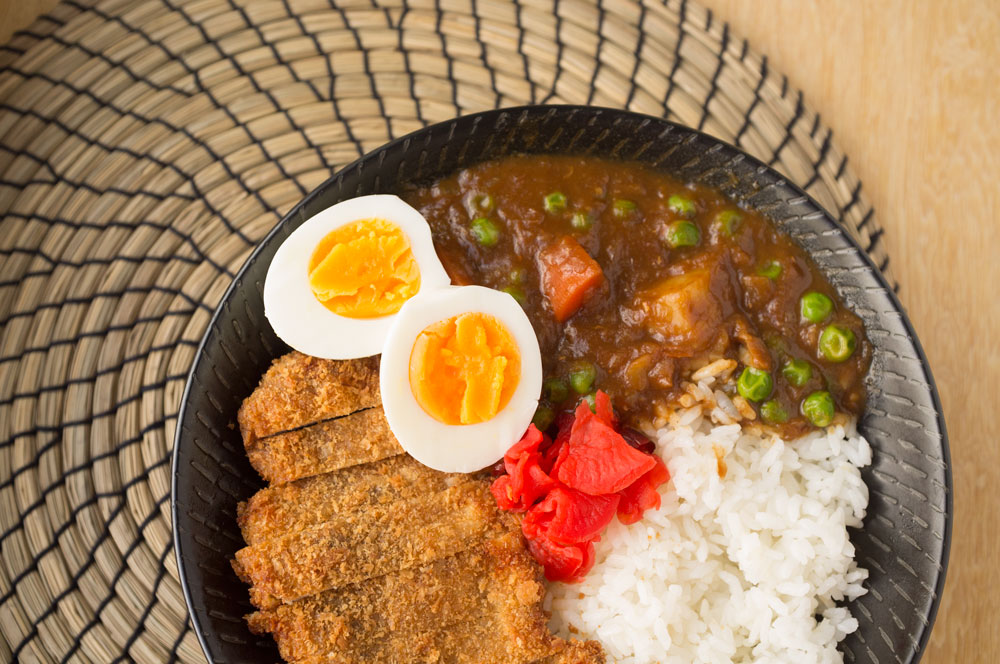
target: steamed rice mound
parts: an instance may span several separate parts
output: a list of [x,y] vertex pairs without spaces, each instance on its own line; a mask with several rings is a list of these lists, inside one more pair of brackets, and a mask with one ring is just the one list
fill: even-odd
[[[750,662],[839,663],[844,660],[836,644],[859,626],[843,603],[867,592],[861,585],[869,573],[856,565],[847,527],[861,527],[869,495],[858,469],[871,463],[871,448],[851,422],[789,442],[741,428],[740,424],[714,425],[697,406],[672,417],[671,423],[657,431],[658,450],[670,470],[671,480],[661,489],[663,506],[629,527],[614,521],[597,545],[597,564],[581,584],[551,584],[547,601],[553,629],[561,635],[599,639],[612,662],[672,664]],[[725,477],[721,479],[717,453],[724,454]]]

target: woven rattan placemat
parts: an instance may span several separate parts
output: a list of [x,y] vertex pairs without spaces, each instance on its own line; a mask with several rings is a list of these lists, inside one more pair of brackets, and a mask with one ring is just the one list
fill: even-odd
[[624,107],[699,127],[739,146],[783,171],[851,229],[885,271],[888,261],[872,211],[830,131],[793,88],[723,22],[693,3],[651,0],[107,0],[69,0],[0,50],[0,659],[29,662],[204,661],[188,620],[173,558],[169,509],[169,461],[174,425],[187,371],[216,302],[253,247],[290,207],[340,166],[396,136],[460,113],[531,102],[578,103]]

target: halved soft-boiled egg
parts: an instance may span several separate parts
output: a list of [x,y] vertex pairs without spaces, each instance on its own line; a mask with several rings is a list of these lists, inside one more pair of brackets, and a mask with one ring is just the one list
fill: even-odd
[[263,291],[265,314],[277,335],[295,349],[307,354],[326,359],[346,359],[369,356],[380,352],[394,316],[408,300],[423,291],[450,285],[450,280],[435,252],[428,223],[419,212],[394,195],[369,195],[346,200],[322,211],[305,222],[282,243],[270,264]]
[[542,383],[542,365],[537,338],[526,314],[509,294],[478,286],[455,286],[426,291],[406,302],[396,317],[385,341],[380,364],[380,389],[387,423],[404,450],[426,466],[446,472],[473,472],[496,462],[524,433],[535,414]]

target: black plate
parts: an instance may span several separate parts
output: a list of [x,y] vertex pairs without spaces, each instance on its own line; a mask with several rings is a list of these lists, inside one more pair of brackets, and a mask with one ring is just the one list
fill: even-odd
[[875,451],[873,464],[862,472],[871,494],[865,528],[851,533],[860,564],[869,569],[868,593],[850,605],[861,627],[840,645],[847,661],[916,663],[926,644],[944,583],[951,533],[952,498],[949,450],[938,395],[922,349],[898,300],[867,256],[815,202],[773,170],[731,146],[700,132],[659,119],[618,110],[569,106],[532,106],[478,113],[431,126],[387,144],[341,170],[296,206],[256,249],[227,291],[200,346],[182,401],[174,447],[172,501],[177,564],[194,629],[210,662],[217,664],[279,661],[274,641],[250,634],[241,616],[252,611],[245,586],[234,576],[228,561],[243,544],[235,519],[236,504],[264,486],[249,464],[234,422],[241,400],[250,394],[273,359],[286,351],[263,317],[262,288],[267,268],[279,244],[306,219],[338,201],[361,195],[398,192],[405,184],[432,180],[478,162],[516,153],[585,154],[643,162],[685,181],[712,186],[741,204],[764,213],[805,248],[855,312],[862,317],[874,349],[868,405],[859,426]]

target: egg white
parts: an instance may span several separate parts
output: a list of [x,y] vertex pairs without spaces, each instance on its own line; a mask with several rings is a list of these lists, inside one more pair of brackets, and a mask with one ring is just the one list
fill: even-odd
[[350,359],[378,354],[381,350],[390,326],[397,314],[365,319],[340,316],[326,308],[315,296],[309,284],[308,267],[311,256],[322,239],[336,228],[365,219],[384,219],[398,226],[407,237],[420,271],[420,287],[415,297],[427,290],[433,290],[450,284],[450,280],[434,250],[430,229],[424,217],[415,209],[394,195],[370,195],[350,199],[329,207],[307,220],[282,243],[269,266],[263,292],[265,315],[277,335],[291,347],[306,354],[325,359]]
[[[424,465],[445,472],[473,472],[490,465],[500,459],[508,449],[522,437],[535,414],[542,384],[542,366],[537,337],[524,311],[509,294],[478,286],[453,286],[420,293],[405,303],[394,320],[384,345],[380,366],[380,388],[385,415],[390,428],[404,450]],[[520,352],[521,363],[519,383],[506,406],[491,420],[469,425],[448,425],[432,417],[417,402],[409,384],[409,361],[414,343],[421,332],[434,323],[468,312],[479,312],[494,316],[507,328]]]

